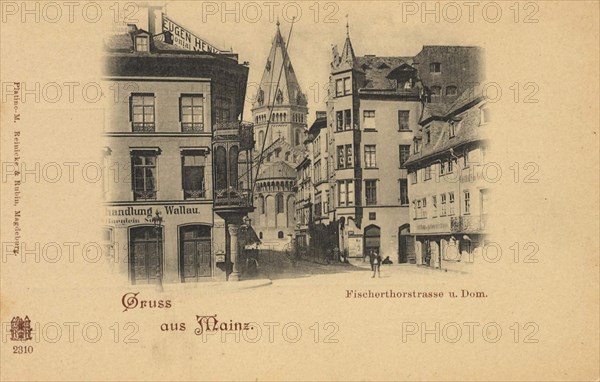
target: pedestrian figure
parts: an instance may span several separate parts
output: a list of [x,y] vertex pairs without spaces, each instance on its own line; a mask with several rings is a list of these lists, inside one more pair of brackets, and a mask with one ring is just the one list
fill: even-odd
[[371,267],[372,272],[374,269],[374,251],[372,250],[370,250],[368,254],[369,258],[369,260]]
[[373,262],[372,266],[373,270],[373,274],[372,278],[376,277],[375,276],[376,273],[380,279],[381,275],[380,277],[380,268],[382,260],[382,259],[378,252],[376,250],[374,251],[373,252]]

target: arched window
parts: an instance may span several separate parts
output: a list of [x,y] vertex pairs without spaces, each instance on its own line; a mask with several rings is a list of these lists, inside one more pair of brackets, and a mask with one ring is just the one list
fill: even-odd
[[300,132],[301,131],[297,130],[295,132],[295,145],[299,145],[300,143]]
[[265,212],[265,200],[263,196],[261,195],[260,194],[258,202],[259,206],[259,212],[260,214],[264,214]]
[[285,161],[289,161],[290,157],[290,152],[286,152],[285,155]]
[[227,156],[225,148],[219,145],[215,151],[214,159],[215,163],[216,175],[216,186],[215,184],[217,190],[222,190],[227,188]]
[[283,103],[283,94],[281,90],[282,89],[278,89],[275,100],[277,101],[275,102],[279,104]]
[[284,211],[284,199],[283,194],[280,193],[276,195],[275,205],[276,213],[283,213]]
[[456,96],[457,94],[457,87],[455,86],[447,86],[446,89],[446,96]]
[[238,146],[232,146],[229,151],[229,186],[235,187],[238,183]]
[[264,131],[261,130],[259,133],[258,138],[258,144],[259,144],[261,148],[264,142],[264,138],[265,134]]
[[278,239],[283,239],[284,237],[284,233],[283,231],[279,231],[278,234]]

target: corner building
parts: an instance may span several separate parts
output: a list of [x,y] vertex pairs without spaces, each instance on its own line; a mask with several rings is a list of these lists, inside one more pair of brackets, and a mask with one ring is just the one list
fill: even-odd
[[415,135],[419,130],[424,105],[453,102],[469,83],[480,81],[480,49],[472,47],[424,46],[421,52],[415,56],[400,57],[356,56],[348,32],[341,54],[333,47],[330,77],[330,92],[327,105],[328,165],[328,181],[331,199],[328,209],[328,221],[337,222],[339,248],[351,257],[360,257],[376,249],[384,258],[388,257],[395,263],[417,263],[417,258],[411,224],[408,174],[405,164],[408,159]]
[[[113,253],[118,252],[120,270],[132,284],[156,283],[159,278],[166,283],[191,282],[206,280],[225,280],[236,274],[237,236],[236,223],[220,212],[236,211],[243,215],[249,204],[248,193],[240,188],[249,182],[238,182],[238,161],[244,149],[239,140],[243,127],[237,119],[242,115],[248,68],[238,63],[236,54],[189,51],[173,45],[172,35],[168,32],[155,35],[131,25],[127,33],[112,35],[105,42],[106,59],[105,82],[119,96],[111,106],[105,134],[107,140],[104,158],[106,168],[116,170],[105,184],[106,216],[103,230],[106,247]],[[161,224],[156,224],[157,211],[162,219]]]

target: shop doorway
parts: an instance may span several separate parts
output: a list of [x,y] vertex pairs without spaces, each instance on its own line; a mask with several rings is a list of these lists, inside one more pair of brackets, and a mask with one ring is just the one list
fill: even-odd
[[140,227],[134,227],[130,229],[130,277],[132,284],[145,284],[157,282],[156,281],[160,266],[160,274],[162,274],[163,260],[163,231],[162,227],[158,228],[151,226],[144,226]]
[[408,223],[404,225],[399,227],[398,230],[398,263],[415,263],[415,251],[414,240],[412,236],[410,236],[410,227]]
[[380,228],[375,225],[370,225],[365,228],[364,235],[364,250],[367,255],[373,250],[377,251],[381,256],[380,247]]
[[211,227],[207,225],[187,225],[179,228],[179,240],[180,246],[179,250],[180,258],[180,274],[182,282],[196,282],[203,277],[209,277],[212,275],[211,268],[212,261],[211,256]]

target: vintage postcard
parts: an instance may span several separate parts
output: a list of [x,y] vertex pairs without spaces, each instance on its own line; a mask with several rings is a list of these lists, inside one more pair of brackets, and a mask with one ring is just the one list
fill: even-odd
[[42,1],[1,1],[0,5],[1,163],[0,380],[5,381],[384,381],[599,381],[599,368],[599,53],[600,3],[596,1]]

